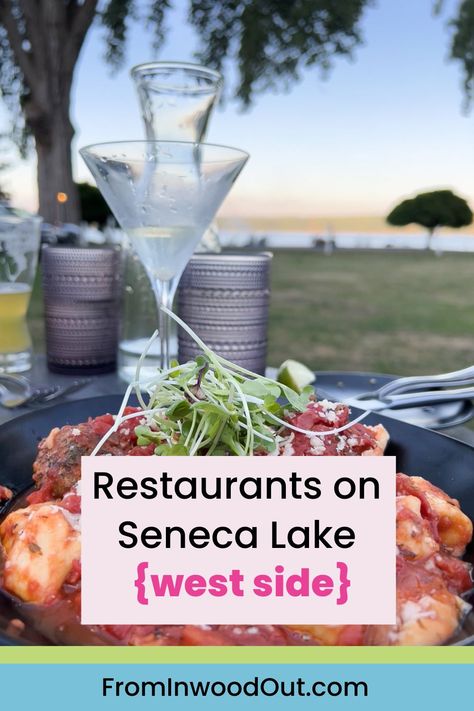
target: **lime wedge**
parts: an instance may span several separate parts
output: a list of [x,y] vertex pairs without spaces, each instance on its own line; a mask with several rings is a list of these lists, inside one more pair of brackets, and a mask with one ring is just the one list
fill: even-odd
[[282,363],[277,373],[277,381],[299,393],[303,390],[303,388],[312,383],[315,379],[314,373],[305,365],[297,361],[289,359]]

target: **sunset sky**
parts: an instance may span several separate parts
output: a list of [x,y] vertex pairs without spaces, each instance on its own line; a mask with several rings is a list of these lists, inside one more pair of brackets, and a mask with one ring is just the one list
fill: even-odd
[[[241,217],[262,215],[291,216],[385,214],[395,201],[411,192],[438,187],[450,187],[474,203],[474,109],[469,116],[463,115],[460,66],[447,61],[448,47],[447,17],[458,0],[447,0],[444,17],[432,17],[433,0],[378,0],[366,12],[362,25],[365,44],[356,51],[354,62],[339,58],[326,81],[315,68],[306,72],[301,83],[293,86],[289,93],[259,95],[251,109],[244,113],[231,100],[217,110],[212,119],[207,139],[247,149],[252,156],[221,213]],[[75,174],[79,180],[92,180],[77,153],[77,147],[98,141],[142,138],[143,132],[134,91],[128,72],[132,65],[152,58],[150,41],[142,26],[133,25],[124,68],[113,77],[102,59],[104,48],[101,28],[95,28],[89,35],[77,69],[72,112],[76,132],[75,149]],[[169,32],[167,42],[156,58],[191,61],[198,41],[184,21],[186,1],[175,0],[173,12],[168,17]],[[33,159],[17,164],[4,176],[14,204],[31,209],[36,208],[35,163]],[[6,115],[1,110],[0,124],[6,125]],[[232,87],[232,75],[225,78]]]

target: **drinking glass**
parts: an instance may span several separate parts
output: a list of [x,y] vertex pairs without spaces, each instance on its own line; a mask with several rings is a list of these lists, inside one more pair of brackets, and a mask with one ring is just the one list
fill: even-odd
[[204,140],[211,113],[218,99],[223,82],[223,78],[219,72],[196,64],[176,62],[151,62],[135,66],[131,71],[131,76],[137,89],[147,140],[163,140],[200,142]]
[[[193,254],[180,280],[177,297],[180,316],[213,351],[238,365],[260,374],[264,374],[266,362],[268,316],[270,296],[270,273],[272,254],[268,252],[255,253]],[[178,328],[178,361],[182,363],[195,358],[202,351],[183,328]]]
[[31,369],[31,340],[26,321],[26,315],[36,271],[40,240],[40,231],[41,219],[33,216],[25,218],[12,216],[0,222],[0,373],[23,372]]
[[159,326],[161,347],[160,368],[169,368],[169,319],[160,306],[171,308],[178,281],[195,248],[249,157],[247,153],[238,149],[218,145],[171,141],[127,141],[89,146],[80,151],[100,190],[119,223],[129,237],[151,280],[159,309]]
[[[131,76],[136,88],[146,137],[150,140],[183,140],[198,143],[204,141],[210,117],[219,97],[224,78],[217,72],[195,64],[175,62],[150,62],[133,67]],[[156,303],[150,282],[145,269],[126,236],[125,236],[123,241],[124,267],[123,316],[119,346],[119,374],[126,381],[133,379],[138,360],[156,324]],[[217,252],[221,250],[215,226],[211,225],[206,231],[197,247],[196,251]],[[149,350],[142,366],[142,373],[152,376],[160,362],[160,344],[156,341]],[[176,326],[171,323],[171,353],[177,355]]]
[[42,273],[46,335],[46,347],[48,368],[51,372],[67,374],[100,374],[113,371],[116,367],[118,333],[120,310],[121,271],[120,266],[121,254],[119,248],[78,248],[48,245],[43,247],[42,258]]
[[[128,235],[122,232],[121,244],[122,248],[122,262],[123,284],[119,347],[118,348],[118,371],[120,378],[129,383],[134,379],[137,364],[146,347],[151,335],[156,328],[157,320],[157,309],[155,295],[147,271],[132,246]],[[141,373],[144,379],[151,379],[155,374],[160,363],[160,341],[154,341],[147,351],[146,357],[142,361]],[[171,328],[170,345],[170,354],[173,359],[177,353],[177,343],[173,328]]]

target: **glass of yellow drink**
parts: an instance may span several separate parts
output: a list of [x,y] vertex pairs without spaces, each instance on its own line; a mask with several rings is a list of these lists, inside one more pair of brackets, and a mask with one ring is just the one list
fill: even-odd
[[31,368],[31,341],[26,321],[26,315],[37,265],[40,237],[40,218],[32,217],[23,217],[12,215],[0,220],[0,373],[23,372]]

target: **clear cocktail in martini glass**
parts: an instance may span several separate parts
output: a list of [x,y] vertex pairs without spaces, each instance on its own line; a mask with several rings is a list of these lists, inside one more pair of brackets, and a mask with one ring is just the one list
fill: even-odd
[[179,279],[195,248],[249,157],[247,153],[238,149],[225,146],[178,141],[128,141],[93,145],[81,149],[80,153],[88,166],[100,190],[122,228],[126,231],[152,282],[159,309],[159,324],[161,347],[160,367],[169,368],[169,319],[160,307],[171,307]]

